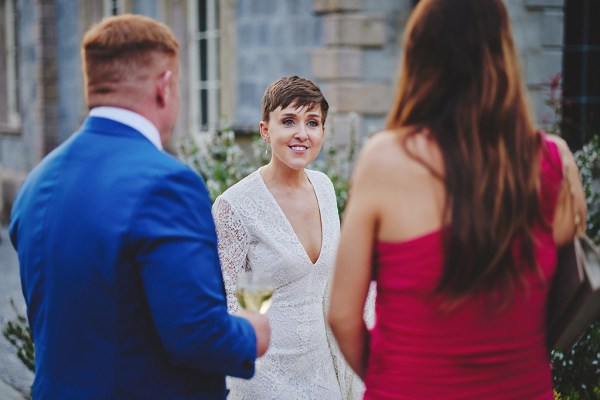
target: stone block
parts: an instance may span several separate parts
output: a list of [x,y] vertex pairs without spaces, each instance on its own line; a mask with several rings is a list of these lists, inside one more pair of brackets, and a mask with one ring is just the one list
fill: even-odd
[[562,8],[564,5],[564,1],[566,0],[525,0],[525,6],[529,8]]
[[362,7],[362,0],[313,0],[313,10],[318,13],[346,12],[351,11],[360,11]]
[[564,18],[564,13],[561,11],[552,11],[543,11],[541,39],[543,46],[555,46],[557,47],[562,46],[563,42]]
[[362,56],[361,51],[357,49],[341,48],[320,48],[312,51],[312,75],[317,79],[329,80],[336,79],[359,79],[362,74]]
[[346,113],[355,112],[361,114],[385,115],[388,111],[393,98],[393,91],[390,85],[383,83],[355,82],[332,82],[324,85],[324,93],[328,100],[330,106],[335,108],[339,113]]
[[326,45],[333,46],[341,46],[348,45],[352,46],[371,47],[375,46],[380,47],[384,45],[386,40],[386,25],[385,16],[381,14],[367,13],[353,13],[351,14],[334,14],[326,15],[324,21],[324,41]]
[[559,50],[547,50],[545,51],[531,51],[524,54],[523,58],[524,74],[526,83],[530,85],[541,84],[547,83],[552,77],[562,70],[562,52]]
[[529,95],[531,108],[536,122],[540,128],[544,129],[553,124],[556,118],[555,111],[545,103],[548,97],[547,89],[542,86],[534,86],[529,88]]
[[364,132],[363,121],[363,117],[357,113],[353,112],[349,113],[341,113],[337,112],[327,118],[326,128],[325,146],[334,146],[341,150],[344,146],[348,146],[353,142],[355,146],[359,145]]

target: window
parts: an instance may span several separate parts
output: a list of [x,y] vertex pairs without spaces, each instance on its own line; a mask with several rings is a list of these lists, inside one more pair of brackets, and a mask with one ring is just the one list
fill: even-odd
[[118,15],[124,12],[124,0],[103,0],[104,2],[104,8],[103,6],[105,16],[113,16]]
[[190,53],[190,73],[191,77],[190,104],[190,125],[194,132],[210,132],[218,129],[220,112],[219,108],[220,85],[219,76],[219,51],[218,0],[191,0],[190,5],[190,14],[192,31],[192,47]]
[[18,132],[20,125],[20,117],[18,101],[18,64],[16,20],[16,13],[14,0],[5,0],[0,3],[2,8],[0,14],[2,18],[1,24],[2,36],[0,47],[2,55],[0,62],[0,79],[2,79],[2,83],[0,83],[0,127],[3,132]]
[[563,58],[563,135],[573,150],[580,148],[585,142],[595,134],[600,134],[600,26],[596,20],[600,12],[600,1],[596,0],[565,1],[565,31]]

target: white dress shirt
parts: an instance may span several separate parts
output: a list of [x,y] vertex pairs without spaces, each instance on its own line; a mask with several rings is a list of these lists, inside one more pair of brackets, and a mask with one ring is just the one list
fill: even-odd
[[143,135],[160,150],[163,150],[163,148],[158,130],[154,124],[142,115],[126,109],[108,106],[101,106],[92,109],[89,113],[90,116],[110,119],[129,126],[138,131]]

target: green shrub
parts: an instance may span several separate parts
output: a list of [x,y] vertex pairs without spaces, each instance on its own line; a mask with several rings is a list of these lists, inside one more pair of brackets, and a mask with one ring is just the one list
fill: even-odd
[[[565,352],[555,349],[550,353],[554,386],[557,393],[557,399],[572,400],[600,399],[600,320],[593,323],[570,351]],[[586,233],[595,243],[600,245],[600,142],[598,136],[593,136],[583,147],[574,153],[586,197],[587,209]],[[548,83],[549,89],[546,99],[546,104],[551,109],[551,113],[545,117],[545,132],[565,136],[561,128],[562,92],[561,73],[553,75]]]
[[[551,356],[554,387],[560,395],[560,399],[573,400],[600,399],[600,319],[592,325],[570,351],[564,352],[556,349],[551,352]],[[596,136],[575,153],[575,157],[579,170],[587,201],[587,234],[600,246],[600,193],[598,180],[600,168],[600,140]]]
[[235,133],[230,128],[216,132],[201,140],[191,135],[186,136],[179,146],[179,152],[180,158],[199,174],[204,179],[212,201],[222,192],[246,176],[254,170],[251,160],[235,141]]
[[10,302],[12,307],[17,315],[16,319],[8,322],[3,329],[2,334],[8,341],[12,345],[16,348],[18,357],[22,362],[30,371],[34,372],[34,347],[30,329],[26,317],[18,313],[13,300],[11,298]]

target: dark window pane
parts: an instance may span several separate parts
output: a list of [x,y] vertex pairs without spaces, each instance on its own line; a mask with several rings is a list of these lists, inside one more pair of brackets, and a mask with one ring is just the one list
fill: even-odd
[[581,94],[582,84],[582,53],[578,51],[572,51],[565,49],[563,56],[563,92],[565,96],[576,96]]
[[587,78],[587,96],[600,96],[600,50],[596,51],[592,51],[588,53]]
[[115,16],[120,14],[119,13],[123,10],[119,10],[118,0],[112,0],[111,3],[111,15]]
[[565,15],[565,44],[583,44],[584,14],[584,7],[587,0],[577,0],[575,1],[565,1],[565,5],[564,9]]
[[596,101],[587,105],[586,114],[587,125],[586,130],[586,138],[590,138],[591,136],[600,134],[600,101]]
[[570,148],[574,150],[580,148],[582,144],[582,136],[583,132],[581,124],[581,117],[582,105],[579,103],[571,99],[565,98],[563,104],[562,136],[568,143]]
[[200,89],[200,108],[201,114],[200,118],[201,124],[200,124],[203,129],[207,129],[206,128],[208,124],[208,93],[206,89],[202,89],[201,91]]
[[200,80],[202,81],[206,81],[208,77],[208,67],[207,40],[202,38],[199,42],[199,58]]
[[588,13],[587,14],[588,18],[587,25],[589,29],[588,32],[588,43],[591,45],[600,45],[600,24],[598,20],[600,17],[600,1],[596,0],[591,0],[593,1],[588,1],[589,5]]
[[209,0],[198,0],[198,29],[201,33],[202,32],[206,31],[207,27],[206,2]]

